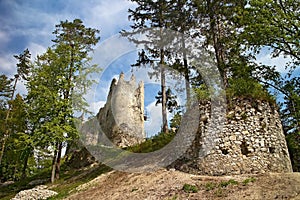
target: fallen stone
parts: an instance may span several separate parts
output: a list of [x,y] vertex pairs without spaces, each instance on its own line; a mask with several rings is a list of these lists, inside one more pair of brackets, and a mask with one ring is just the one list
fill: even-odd
[[48,187],[44,185],[41,185],[34,188],[26,190],[21,191],[13,198],[10,200],[45,200],[49,198],[58,194],[57,192],[51,190],[45,189]]

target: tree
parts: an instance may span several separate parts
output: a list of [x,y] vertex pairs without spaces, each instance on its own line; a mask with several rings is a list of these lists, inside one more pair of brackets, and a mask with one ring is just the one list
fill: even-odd
[[286,66],[293,70],[299,66],[300,62],[300,43],[299,39],[300,15],[300,2],[291,0],[264,0],[260,1],[256,0],[248,0],[248,7],[246,8],[240,13],[238,23],[244,27],[242,38],[243,38],[245,46],[254,51],[254,53],[259,53],[263,46],[271,48],[273,57],[277,57],[280,55],[286,56],[291,58],[291,62]]
[[283,104],[282,104],[280,112],[284,130],[286,135],[287,143],[293,168],[293,171],[300,171],[300,134],[300,94],[300,76],[289,79],[291,80],[286,80],[283,89],[286,93]]
[[242,54],[242,50],[241,48],[242,44],[239,40],[240,28],[235,21],[235,17],[238,11],[243,9],[246,4],[246,1],[234,0],[229,0],[225,1],[221,0],[193,0],[192,5],[194,8],[194,12],[198,20],[197,23],[199,25],[194,28],[197,30],[196,35],[203,40],[204,38],[204,46],[209,50],[212,46],[218,69],[223,79],[224,85],[226,88],[228,85],[228,80],[230,77],[234,67],[244,67],[246,63],[244,62],[245,57]]
[[[19,61],[17,64],[17,74],[14,75],[14,82],[12,90],[9,97],[11,102],[13,100],[16,89],[17,84],[18,80],[22,79],[27,80],[27,78],[29,74],[31,66],[30,63],[30,59],[31,55],[28,49],[26,49],[22,54],[13,56]],[[5,129],[4,127],[5,133],[3,137],[2,142],[0,156],[0,167],[1,165],[3,156],[5,149],[6,141],[9,137],[10,135],[9,130],[6,126]],[[8,105],[8,111],[7,109],[4,125],[5,127],[10,117],[11,107],[9,103]]]
[[[133,2],[137,3],[138,6],[133,10],[129,8],[129,19],[135,23],[131,25],[132,31],[121,31],[122,36],[127,37],[132,41],[138,45],[144,44],[145,48],[139,53],[139,59],[134,66],[139,66],[145,64],[151,64],[154,69],[159,72],[161,82],[162,102],[162,122],[163,126],[162,131],[166,133],[168,132],[167,112],[166,103],[166,64],[167,63],[166,59],[168,56],[169,52],[167,52],[163,44],[164,36],[163,28],[167,28],[171,25],[169,13],[170,9],[170,1],[162,0],[155,1],[149,0],[130,0]],[[144,33],[146,29],[150,30],[147,40],[140,39],[136,39],[135,36],[139,35],[140,33]],[[158,31],[153,31],[154,28]]]
[[17,94],[15,98],[11,103],[11,115],[7,123],[7,128],[9,129],[10,135],[6,142],[5,153],[3,157],[2,163],[3,177],[6,180],[10,179],[15,180],[20,180],[21,178],[26,176],[26,171],[27,167],[28,159],[33,153],[32,149],[28,147],[30,147],[31,142],[28,134],[27,133],[27,121],[28,117],[27,116],[26,105],[21,95]]
[[285,91],[284,104],[283,108],[281,111],[281,118],[283,122],[283,125],[287,134],[290,133],[296,132],[300,133],[300,81],[300,77],[295,77],[293,78],[285,81],[285,86],[284,84],[283,90]]
[[189,48],[186,42],[186,37],[191,37],[192,35],[191,31],[196,25],[196,19],[194,15],[193,14],[193,9],[191,5],[191,1],[189,0],[173,0],[169,3],[171,3],[171,10],[170,17],[172,21],[170,25],[170,29],[180,32],[181,34],[180,43],[181,41],[181,47],[180,51],[181,55],[175,55],[179,58],[177,58],[172,66],[174,69],[184,74],[185,82],[187,101],[189,105],[191,95],[190,88],[191,83],[190,82],[190,70],[193,67],[189,65],[187,56]]
[[182,117],[182,115],[181,111],[178,111],[170,121],[170,126],[172,131],[176,133],[178,130],[179,129]]
[[53,40],[54,44],[53,47],[48,49],[46,53],[38,58],[33,75],[28,84],[29,97],[31,100],[32,116],[31,120],[34,128],[35,136],[38,140],[41,146],[50,146],[53,150],[53,157],[51,181],[59,178],[62,149],[64,144],[67,144],[78,137],[78,134],[75,125],[74,111],[87,112],[86,103],[82,96],[85,93],[92,82],[88,80],[88,75],[96,70],[96,65],[90,65],[91,59],[88,54],[100,39],[97,35],[99,31],[95,29],[85,27],[80,19],[76,19],[71,22],[66,20],[57,25],[53,33],[57,37]]
[[[177,96],[173,94],[170,88],[168,88],[166,92],[166,108],[167,108],[169,112],[173,112],[174,109],[178,109],[179,107],[179,106],[176,100]],[[156,105],[157,107],[157,105],[162,103],[162,93],[163,92],[159,91],[157,96],[154,97],[157,99],[155,106]]]

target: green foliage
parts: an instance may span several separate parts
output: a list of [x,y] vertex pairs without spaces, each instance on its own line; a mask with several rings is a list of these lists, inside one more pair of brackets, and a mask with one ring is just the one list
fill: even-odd
[[217,189],[214,193],[215,196],[219,197],[223,197],[224,196],[224,192],[222,188],[217,188]]
[[199,87],[193,88],[196,98],[200,101],[205,101],[210,100],[210,93],[208,88],[205,84],[201,84]]
[[281,118],[283,123],[284,129],[286,133],[300,132],[300,77],[298,76],[284,82],[284,87],[285,94],[284,101],[284,105],[281,110]]
[[198,190],[197,186],[188,184],[184,184],[184,185],[182,189],[187,193],[197,193],[199,189]]
[[287,143],[289,151],[292,164],[293,170],[295,172],[300,172],[300,132],[293,132],[295,133],[291,133],[286,136]]
[[299,54],[300,47],[299,38],[299,29],[300,23],[299,19],[300,15],[299,13],[300,5],[299,1],[289,0],[281,1],[259,0],[249,0],[249,6],[243,10],[241,10],[238,16],[237,23],[244,27],[243,33],[241,39],[245,40],[248,48],[257,52],[258,53],[261,49],[261,48],[266,46],[270,47],[273,52],[273,57],[276,57],[280,55],[288,56],[293,60],[287,65],[292,69],[299,66],[300,59]]
[[28,76],[30,73],[31,67],[31,63],[30,58],[31,60],[31,55],[28,49],[26,49],[22,54],[18,55],[14,55],[14,56],[19,62],[17,64],[17,73],[18,77],[20,77],[25,80],[27,80]]
[[175,137],[175,133],[171,132],[167,133],[160,133],[148,139],[144,142],[140,144],[126,148],[126,150],[136,153],[145,153],[152,152],[158,150],[162,148],[166,145]]
[[205,188],[207,192],[208,191],[215,189],[217,186],[217,184],[213,182],[209,182],[205,184]]
[[[166,97],[166,106],[168,110],[170,113],[173,112],[174,108],[176,111],[179,107],[179,106],[176,99],[177,99],[177,96],[173,94],[170,88],[168,88],[165,95]],[[155,106],[156,105],[157,107],[157,105],[162,103],[162,100],[163,96],[161,91],[159,91],[157,96],[154,97],[157,99]]]
[[222,189],[220,188],[224,188],[230,185],[238,185],[238,182],[235,180],[231,179],[227,181],[221,181],[221,182],[217,184],[216,182],[209,182],[204,185],[206,186],[204,186],[206,191],[209,191],[217,189],[215,192],[216,194],[221,193],[222,193]]
[[[12,87],[9,90],[9,85],[5,76],[1,76],[1,94],[3,97],[7,97],[10,99],[7,103],[2,109],[6,110],[4,115],[5,115],[4,120],[2,123],[1,130],[0,128],[2,138],[1,142],[0,161],[0,175],[2,178],[2,170],[6,170],[1,168],[3,165],[2,160],[3,158],[5,153],[7,144],[7,140],[10,139],[12,133],[13,135],[14,124],[9,122],[13,119],[12,112],[12,105],[11,105],[14,99],[15,93],[17,89],[17,84],[18,80],[22,79],[26,80],[29,75],[31,66],[30,59],[31,54],[29,52],[27,48],[23,53],[23,54],[13,56],[18,60],[17,67],[17,74],[14,75],[14,79],[9,80],[14,82]],[[3,101],[3,100],[0,96],[1,100],[1,105]],[[8,107],[7,109],[4,107],[6,106]],[[26,166],[26,163],[23,164]]]
[[238,182],[232,179],[231,179],[227,181],[223,181],[218,185],[221,187],[227,187],[229,185],[237,185],[238,183]]
[[1,76],[0,74],[0,100],[2,100],[3,101],[6,97],[6,99],[10,97],[11,97],[12,87],[12,79],[9,79],[6,75],[2,74]]
[[47,168],[38,170],[30,177],[22,179],[20,181],[8,186],[0,188],[0,199],[10,199],[14,197],[19,191],[35,187],[35,185],[29,185],[30,182],[39,179],[43,179],[46,181],[45,184],[52,187],[51,191],[53,190],[59,193],[57,195],[48,199],[63,199],[76,191],[75,188],[80,185],[84,184],[104,173],[111,171],[111,168],[107,167],[108,166],[102,165],[96,166],[86,171],[83,169],[78,170],[70,169],[63,164],[61,168],[64,173],[62,173],[60,178],[55,185],[49,183],[50,179],[49,180],[49,175],[51,168]]
[[239,78],[241,79],[230,79],[229,82],[229,86],[226,91],[228,100],[229,99],[231,99],[235,97],[246,98],[257,99],[262,100],[266,100],[270,102],[274,103],[275,101],[274,97],[270,95],[266,89],[264,89],[262,85],[256,81],[252,79],[243,79]]
[[[71,169],[62,174],[60,179],[56,185],[51,189],[55,191],[59,194],[53,197],[49,198],[49,200],[54,200],[63,199],[73,193],[76,192],[75,188],[94,179],[102,174],[106,173],[112,170],[112,169],[104,165],[100,165],[98,166],[93,168],[85,172]],[[64,166],[61,167],[64,168]]]
[[[63,145],[78,138],[78,132],[75,126],[76,120],[74,116],[75,111],[81,112],[82,114],[87,113],[87,103],[83,96],[94,81],[89,80],[89,75],[97,70],[96,65],[90,65],[91,57],[90,59],[89,54],[100,38],[96,35],[100,32],[95,29],[85,27],[80,19],[76,19],[71,22],[67,20],[57,25],[53,33],[57,37],[52,41],[55,43],[52,48],[48,48],[47,52],[37,58],[37,60],[32,71],[32,75],[29,79],[27,84],[28,94],[27,98],[30,108],[29,112],[32,136],[34,143],[34,147],[39,147],[42,149],[51,148],[56,155],[53,156],[56,167],[56,174],[58,177],[61,155],[61,150]],[[52,180],[54,179],[52,173]]]
[[27,157],[31,155],[32,153],[30,146],[31,142],[29,136],[26,132],[27,128],[27,122],[28,116],[27,116],[25,103],[22,97],[18,93],[16,97],[11,103],[11,117],[7,122],[7,127],[9,130],[10,135],[6,142],[5,153],[3,157],[2,163],[3,177],[7,180],[20,180],[22,176],[26,176],[23,171],[24,166],[24,162],[27,162]]
[[243,185],[247,185],[248,184],[256,181],[256,178],[252,177],[245,179],[242,183]]
[[178,111],[170,121],[170,126],[172,130],[173,127],[176,131],[175,132],[179,129],[181,121],[182,115],[180,111]]

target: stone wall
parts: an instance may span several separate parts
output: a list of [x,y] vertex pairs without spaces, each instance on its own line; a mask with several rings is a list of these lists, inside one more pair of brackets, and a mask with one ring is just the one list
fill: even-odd
[[244,99],[235,99],[228,105],[225,123],[222,129],[215,128],[216,134],[213,143],[213,148],[202,157],[203,153],[203,147],[210,141],[210,137],[212,133],[208,131],[207,126],[211,119],[211,108],[208,102],[200,104],[200,108],[201,116],[199,130],[192,146],[186,154],[181,160],[188,161],[187,164],[175,164],[176,167],[184,171],[192,172],[201,174],[216,175],[252,173],[277,172],[292,172],[291,163],[279,115],[277,109],[271,104],[265,101]]
[[145,140],[144,123],[144,86],[143,82],[140,82],[137,87],[134,75],[129,81],[124,81],[124,75],[125,74],[121,73],[118,81],[114,78],[111,84],[110,89],[105,106],[101,108],[97,116],[100,126],[102,130],[110,140],[112,142],[116,145],[120,147],[125,147],[140,143]]

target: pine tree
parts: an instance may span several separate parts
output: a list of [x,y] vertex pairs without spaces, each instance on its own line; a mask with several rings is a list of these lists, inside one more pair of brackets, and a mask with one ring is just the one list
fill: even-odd
[[[145,49],[142,50],[139,54],[139,60],[132,66],[140,66],[144,64],[151,64],[154,69],[159,72],[161,82],[162,104],[162,125],[163,123],[162,131],[166,133],[168,132],[167,112],[166,103],[166,69],[167,59],[169,52],[167,52],[163,44],[164,38],[165,37],[163,29],[170,27],[170,14],[169,12],[171,9],[170,1],[160,0],[156,1],[148,0],[140,1],[142,0],[130,0],[133,2],[137,3],[138,6],[133,10],[129,8],[129,19],[135,23],[131,27],[133,31],[122,31],[121,33],[124,37],[128,37],[132,41],[138,45],[143,44],[145,45]],[[146,29],[150,30],[147,40],[139,40],[134,37],[140,34],[140,33],[144,33]],[[155,29],[156,31],[152,31]]]
[[[26,81],[29,74],[31,66],[30,59],[31,55],[28,49],[26,49],[22,54],[13,56],[19,61],[17,64],[17,74],[14,75],[14,82],[12,90],[9,97],[11,102],[14,98],[14,95],[15,93],[18,80],[22,79]],[[3,155],[5,150],[6,142],[10,135],[9,128],[7,127],[4,128],[5,133],[3,137],[1,143],[2,141],[0,156],[0,166],[1,166]],[[11,111],[11,106],[12,105],[8,104],[8,108],[6,114],[4,124],[5,127],[10,117]]]
[[171,29],[180,33],[180,51],[179,51],[181,55],[175,55],[176,58],[175,61],[171,67],[180,72],[184,75],[187,101],[189,105],[191,94],[190,87],[191,83],[190,76],[190,70],[194,68],[188,63],[188,59],[187,57],[189,49],[186,41],[186,37],[192,37],[192,31],[196,25],[196,19],[194,15],[190,0],[173,0],[169,3],[171,3],[171,9],[169,17],[171,18],[170,29]]
[[9,128],[10,136],[6,142],[5,153],[3,156],[2,164],[3,172],[3,178],[5,179],[20,180],[21,178],[26,176],[26,172],[28,159],[32,154],[33,152],[31,148],[29,148],[31,142],[28,134],[27,133],[27,119],[28,119],[26,110],[26,106],[24,101],[21,95],[17,94],[15,98],[11,103],[11,115],[7,123],[7,128]]
[[246,4],[246,1],[232,0],[225,1],[221,0],[193,0],[192,6],[194,7],[194,12],[198,20],[197,22],[198,26],[194,27],[197,31],[196,35],[204,39],[204,45],[208,50],[212,47],[218,69],[223,79],[224,85],[226,87],[228,87],[228,80],[231,76],[232,72],[236,70],[235,68],[241,68],[246,67],[248,61],[247,57],[243,56],[242,43],[239,39],[241,25],[236,23],[236,18],[240,10],[243,10]]

